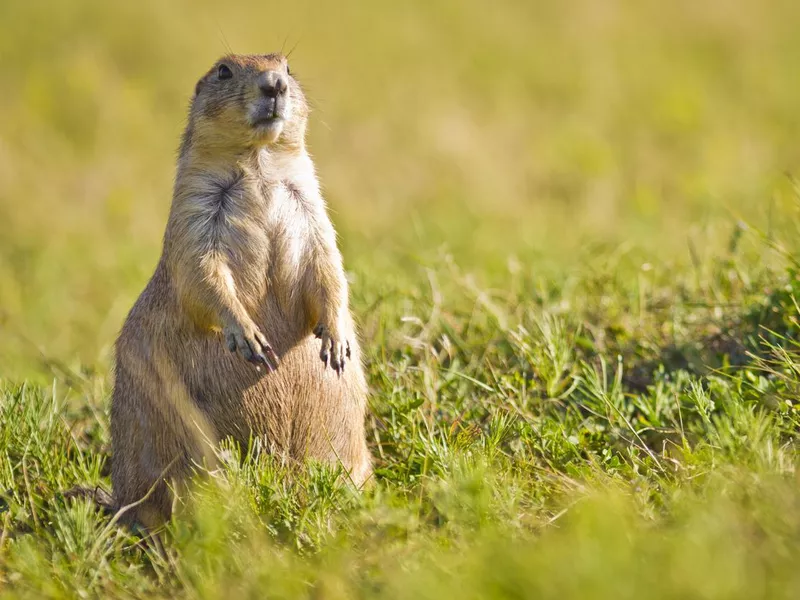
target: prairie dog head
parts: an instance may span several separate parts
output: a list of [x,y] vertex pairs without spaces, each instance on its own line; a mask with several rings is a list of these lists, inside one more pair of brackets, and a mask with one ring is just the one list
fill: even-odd
[[302,89],[291,73],[286,57],[279,54],[261,55],[229,55],[220,59],[197,83],[191,105],[188,133],[189,144],[210,150],[238,152],[262,148],[302,149],[308,114],[308,107]]

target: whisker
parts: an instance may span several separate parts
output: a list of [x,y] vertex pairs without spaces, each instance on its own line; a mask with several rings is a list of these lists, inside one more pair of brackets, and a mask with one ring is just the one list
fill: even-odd
[[298,39],[298,40],[292,47],[286,55],[285,53],[286,58],[288,59],[293,53],[300,43],[301,39]]
[[228,54],[234,54],[233,50],[224,33],[218,21],[214,19],[215,26],[216,26],[221,37],[223,45],[225,49]]

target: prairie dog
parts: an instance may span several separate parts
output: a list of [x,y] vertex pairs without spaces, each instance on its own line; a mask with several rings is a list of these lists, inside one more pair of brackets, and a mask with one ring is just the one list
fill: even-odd
[[116,344],[115,383],[111,402],[112,480],[115,505],[122,506],[139,501],[153,488],[147,499],[132,510],[131,517],[146,527],[155,527],[170,517],[173,498],[167,482],[182,482],[194,464],[211,457],[214,444],[228,436],[245,446],[255,437],[272,451],[299,461],[308,458],[341,464],[358,486],[372,475],[364,428],[367,389],[355,327],[348,306],[348,287],[335,235],[305,143],[308,107],[302,90],[282,54],[263,55],[226,55],[197,82],[179,154],[172,203],[164,238],[162,255],[153,275],[128,316]]

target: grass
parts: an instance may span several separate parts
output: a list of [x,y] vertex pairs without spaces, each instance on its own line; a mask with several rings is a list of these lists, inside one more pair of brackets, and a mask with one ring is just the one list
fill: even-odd
[[[0,5],[0,223],[0,597],[619,598],[795,598],[800,592],[800,487],[797,450],[800,439],[800,186],[798,182],[800,111],[798,6],[790,0],[558,2],[412,2],[389,4],[154,2],[126,6],[92,1],[35,3],[7,0]],[[292,68],[306,84],[315,107],[310,141],[340,235],[364,345],[371,392],[368,434],[377,469],[374,487],[355,494],[324,464],[292,468],[256,450],[221,449],[226,467],[201,480],[170,529],[165,556],[151,551],[85,499],[64,497],[75,485],[108,487],[108,403],[113,337],[157,261],[187,97],[197,77],[229,46],[237,52],[292,48]]]

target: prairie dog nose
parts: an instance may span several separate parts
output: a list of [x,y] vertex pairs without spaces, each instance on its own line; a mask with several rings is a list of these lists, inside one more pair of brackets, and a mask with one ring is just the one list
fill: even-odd
[[274,98],[281,94],[285,93],[288,88],[287,81],[283,75],[276,71],[265,71],[260,74],[258,80],[258,86],[265,96]]

